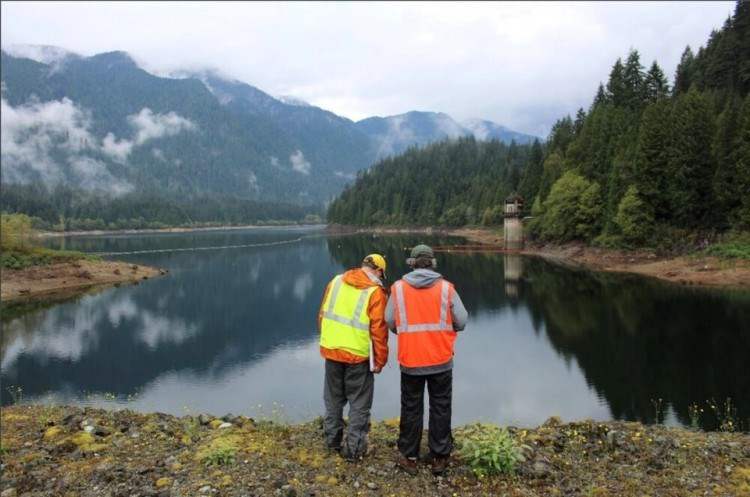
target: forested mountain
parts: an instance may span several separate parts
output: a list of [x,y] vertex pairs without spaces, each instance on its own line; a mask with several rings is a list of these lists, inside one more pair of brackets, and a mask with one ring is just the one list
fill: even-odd
[[[750,2],[739,0],[734,13],[695,54],[688,46],[676,70],[672,89],[656,61],[644,68],[637,50],[631,50],[624,61],[619,58],[612,67],[607,84],[601,84],[588,110],[580,109],[575,116],[558,119],[544,144],[508,146],[459,140],[410,151],[400,157],[380,162],[343,193],[329,208],[329,222],[351,224],[414,224],[497,223],[504,195],[517,191],[532,208],[528,231],[537,238],[560,241],[579,239],[601,244],[669,243],[692,233],[703,239],[728,230],[750,230]],[[489,149],[497,151],[490,167],[483,158]],[[440,175],[450,174],[448,182]],[[383,199],[392,198],[390,206]]]
[[422,146],[435,142],[462,137],[472,136],[480,140],[490,140],[495,139],[509,144],[513,141],[520,144],[533,142],[536,137],[516,132],[491,122],[478,119],[468,121],[462,125],[443,113],[421,112],[414,111],[405,114],[383,118],[379,117],[372,117],[357,122],[355,126],[370,137],[375,153],[376,159],[399,155],[411,147]]
[[[115,218],[95,220],[99,226],[138,218],[135,206],[154,205],[144,213],[173,213],[156,219],[141,215],[147,221],[171,223],[176,219],[223,222],[240,214],[224,212],[230,205],[274,210],[288,204],[281,211],[323,215],[326,203],[356,177],[356,173],[388,154],[396,154],[413,145],[419,146],[444,139],[446,135],[438,125],[426,130],[423,125],[436,119],[434,114],[416,112],[392,118],[373,118],[384,125],[394,147],[383,153],[384,134],[316,107],[277,99],[243,82],[232,81],[210,72],[180,74],[179,78],[158,77],[143,70],[123,51],[84,57],[48,46],[41,57],[30,58],[1,51],[3,131],[2,164],[3,209],[26,213],[56,223],[61,218],[81,218],[103,205]],[[490,122],[484,128],[504,131],[507,137],[515,134]],[[455,125],[458,134],[473,134],[473,130]],[[205,206],[214,204],[218,210],[210,214]],[[440,114],[440,119],[453,122],[450,117]],[[247,219],[256,220],[254,208]],[[114,207],[124,209],[118,217]]]
[[360,173],[354,186],[348,187],[330,206],[328,216],[329,222],[350,225],[437,225],[458,226],[481,223],[489,225],[502,223],[504,200],[518,185],[522,171],[530,168],[530,163],[542,160],[542,147],[538,140],[532,145],[505,144],[497,140],[479,141],[471,136],[432,144],[422,149],[413,147],[399,157],[384,159],[369,171]]

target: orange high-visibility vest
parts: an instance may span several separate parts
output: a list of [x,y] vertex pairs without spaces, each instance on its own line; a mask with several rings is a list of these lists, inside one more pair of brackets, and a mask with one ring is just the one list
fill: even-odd
[[395,300],[395,319],[398,338],[398,359],[400,364],[406,367],[415,368],[440,365],[449,362],[454,354],[453,344],[456,338],[450,307],[453,297],[454,285],[442,278],[436,285],[424,288],[416,288],[400,280],[394,283],[392,289]]

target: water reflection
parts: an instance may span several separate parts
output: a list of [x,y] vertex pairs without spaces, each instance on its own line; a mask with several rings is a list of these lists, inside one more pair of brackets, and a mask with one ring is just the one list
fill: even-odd
[[520,284],[523,273],[523,257],[518,254],[505,254],[504,259],[505,290],[507,298],[516,300],[520,297]]
[[[662,399],[661,409],[670,423],[689,425],[689,404],[731,398],[742,420],[749,411],[750,374],[744,364],[750,345],[750,293],[681,288],[633,276],[576,271],[515,254],[474,254],[451,252],[449,246],[464,243],[462,239],[406,235],[380,236],[353,235],[329,237],[317,229],[269,229],[235,232],[76,238],[65,239],[68,248],[93,252],[156,251],[115,257],[168,269],[168,274],[133,287],[112,289],[56,305],[2,313],[2,384],[22,386],[25,400],[116,405],[146,411],[236,413],[270,416],[275,404],[287,421],[310,420],[322,411],[323,362],[317,346],[317,312],[325,285],[335,273],[359,265],[362,255],[376,251],[387,256],[389,284],[404,275],[409,248],[421,242],[444,248],[437,254],[440,272],[454,282],[470,314],[469,324],[456,343],[454,383],[454,425],[480,420],[532,426],[555,414],[566,420],[589,418],[602,420],[614,418],[653,422],[657,413],[653,399]],[[399,379],[395,338],[392,334],[390,362],[376,381],[374,419],[384,419],[399,414]],[[704,428],[715,428],[716,422],[708,414],[701,420]],[[3,404],[12,401],[3,390]]]

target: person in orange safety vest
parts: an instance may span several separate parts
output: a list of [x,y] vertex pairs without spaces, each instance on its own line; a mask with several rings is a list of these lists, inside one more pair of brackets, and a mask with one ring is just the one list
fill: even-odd
[[398,335],[398,357],[401,373],[401,413],[398,444],[399,454],[397,466],[413,476],[418,472],[417,463],[424,422],[424,389],[426,384],[429,397],[428,445],[433,474],[441,474],[446,471],[453,444],[451,429],[452,399],[452,378],[454,343],[458,331],[465,329],[468,313],[453,285],[434,270],[437,264],[432,248],[425,245],[417,245],[412,251],[407,263],[413,270],[392,285],[385,312],[385,319],[389,329]]
[[[319,312],[320,352],[325,359],[324,403],[325,411],[323,422],[326,441],[329,450],[339,452],[344,459],[354,461],[371,453],[373,447],[366,442],[371,425],[370,416],[374,391],[374,374],[380,373],[388,359],[388,333],[384,318],[384,312],[387,300],[387,292],[379,278],[385,278],[386,262],[383,256],[375,253],[365,257],[360,268],[354,268],[334,277],[327,286]],[[344,438],[343,409],[348,402],[349,406],[347,433]]]

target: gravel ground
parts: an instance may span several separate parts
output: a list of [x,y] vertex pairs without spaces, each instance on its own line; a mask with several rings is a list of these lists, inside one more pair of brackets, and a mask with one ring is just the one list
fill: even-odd
[[[57,496],[426,496],[750,496],[750,436],[746,433],[710,432],[618,421],[601,423],[590,420],[565,423],[554,417],[536,429],[508,428],[514,441],[530,446],[526,461],[519,463],[515,476],[499,475],[478,478],[465,461],[454,455],[445,476],[433,477],[427,464],[420,464],[419,474],[413,477],[396,468],[398,419],[374,422],[369,441],[376,449],[374,454],[351,464],[325,449],[320,420],[293,426],[228,414],[219,419],[209,415],[175,417],[164,414],[51,405],[14,405],[0,410],[2,467],[1,495]],[[465,438],[467,426],[453,429],[457,448]]]

